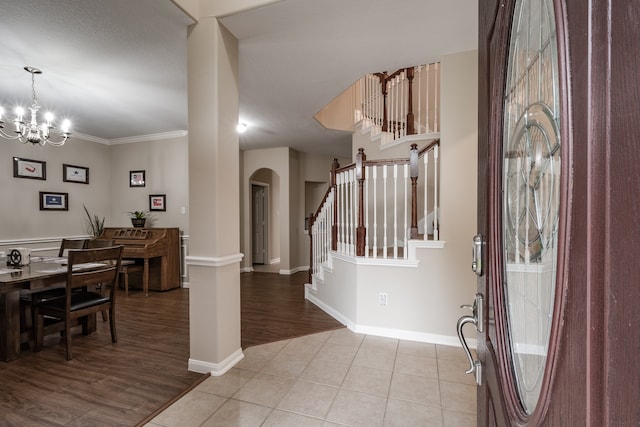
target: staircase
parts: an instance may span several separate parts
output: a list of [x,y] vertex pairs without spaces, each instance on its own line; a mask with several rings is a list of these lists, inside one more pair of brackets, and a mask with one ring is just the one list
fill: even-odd
[[[459,346],[455,326],[461,314],[460,303],[473,297],[476,290],[476,278],[469,268],[471,238],[476,232],[477,178],[477,55],[474,51],[444,57],[442,63],[412,68],[399,73],[375,73],[364,77],[334,102],[342,107],[349,103],[353,108],[348,115],[352,126],[353,164],[343,165],[333,162],[330,181],[325,197],[310,221],[310,273],[304,296],[355,332],[404,339]],[[438,82],[426,83],[426,75],[438,76]],[[347,129],[346,121],[340,124],[342,130]]]
[[[438,203],[439,102],[439,63],[400,69],[392,73],[383,72],[365,75],[343,94],[343,98],[351,101],[355,121],[354,130],[369,136],[370,142],[375,145],[375,160],[367,160],[364,147],[359,149],[352,164],[341,167],[335,159],[331,171],[331,183],[320,206],[310,220],[311,251],[309,280],[312,284],[314,274],[322,275],[321,265],[329,260],[329,250],[341,255],[387,260],[409,260],[411,255],[409,249],[409,240],[439,240]],[[390,147],[410,146],[404,158],[381,158],[381,153]]]

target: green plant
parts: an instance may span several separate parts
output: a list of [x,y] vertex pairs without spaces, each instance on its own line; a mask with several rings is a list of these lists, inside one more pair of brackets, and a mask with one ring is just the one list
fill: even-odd
[[146,217],[146,214],[149,212],[146,210],[142,210],[144,211],[131,211],[127,213],[133,218],[138,219],[142,219]]
[[100,218],[98,215],[91,215],[85,205],[83,206],[89,226],[88,230],[90,234],[94,237],[96,237],[102,234],[104,227],[105,217]]

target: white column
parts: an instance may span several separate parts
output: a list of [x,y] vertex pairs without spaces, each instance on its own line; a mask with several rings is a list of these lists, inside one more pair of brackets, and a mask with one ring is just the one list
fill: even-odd
[[238,41],[214,18],[202,18],[190,28],[188,36],[189,180],[190,203],[189,218],[190,253],[186,260],[189,269],[190,285],[190,349],[189,370],[222,375],[243,357],[240,342],[240,263],[243,256],[240,252],[239,187],[227,185],[230,181],[237,182],[239,174],[239,155],[238,138],[235,128],[238,118]]

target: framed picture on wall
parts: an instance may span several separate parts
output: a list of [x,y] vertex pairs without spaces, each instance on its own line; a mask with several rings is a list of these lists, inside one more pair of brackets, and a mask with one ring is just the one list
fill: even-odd
[[78,183],[89,184],[89,168],[85,167],[63,164],[63,182],[71,182]]
[[39,192],[39,196],[40,210],[49,210],[68,211],[68,193],[48,192]]
[[150,195],[149,198],[149,210],[152,211],[166,211],[166,196],[167,195],[164,194],[160,195]]
[[130,171],[130,178],[129,183],[130,187],[145,187],[145,171],[143,170],[140,170],[136,171]]
[[33,179],[46,180],[46,162],[42,161],[15,157],[13,159],[13,176],[19,178],[26,178]]

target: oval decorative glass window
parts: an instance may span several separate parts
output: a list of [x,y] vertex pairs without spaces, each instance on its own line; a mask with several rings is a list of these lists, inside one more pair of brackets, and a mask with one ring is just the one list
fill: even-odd
[[508,322],[512,367],[519,396],[524,411],[529,414],[533,413],[538,401],[546,364],[554,302],[558,250],[557,243],[560,196],[559,190],[561,162],[557,44],[553,4],[551,0],[516,0],[510,43],[504,104],[503,166],[503,257],[505,300]]

